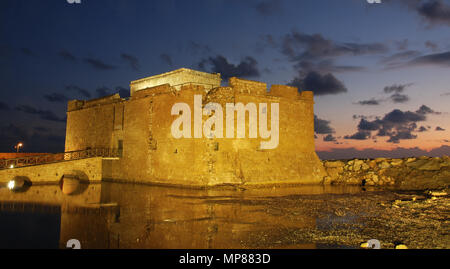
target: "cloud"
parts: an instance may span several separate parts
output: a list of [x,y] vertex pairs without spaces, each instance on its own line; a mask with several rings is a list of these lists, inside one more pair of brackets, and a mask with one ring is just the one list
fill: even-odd
[[410,84],[396,84],[389,86],[384,87],[383,92],[388,94],[392,94],[386,99],[378,99],[372,98],[368,100],[364,100],[356,102],[355,104],[364,105],[379,105],[383,102],[390,100],[394,103],[405,103],[409,101],[410,97],[407,95],[402,93],[406,88],[412,85],[412,83],[408,83]]
[[112,94],[110,89],[107,87],[100,87],[96,89],[97,97],[99,98],[110,95]]
[[77,57],[76,57],[71,53],[68,51],[63,49],[63,50],[60,51],[58,55],[63,58],[63,59],[67,61],[74,62],[77,60]]
[[276,39],[270,34],[265,34],[267,35],[262,35],[260,36],[260,40],[261,40],[264,47],[268,46],[266,47],[276,48],[278,47],[278,43]]
[[441,96],[450,96],[450,92],[447,92],[440,95]]
[[115,88],[115,91],[118,92],[121,98],[126,98],[130,97],[130,90],[126,88],[120,86]]
[[6,126],[0,126],[0,151],[3,152],[11,152],[13,149],[14,145],[15,145],[20,141],[25,141],[28,136],[28,134],[26,130],[17,126],[13,124],[10,124]]
[[425,121],[425,115],[426,113],[413,112],[409,111],[402,111],[398,109],[395,109],[385,115],[383,119],[386,123],[390,123],[399,124],[415,122],[421,121]]
[[450,6],[444,3],[440,0],[436,0],[432,1],[428,1],[424,3],[417,8],[417,12],[423,17],[433,24],[446,24],[450,25]]
[[395,44],[398,50],[407,50],[409,41],[408,39],[402,39],[404,40],[396,41],[395,40]]
[[395,103],[405,103],[409,101],[410,99],[408,95],[407,95],[401,93],[408,87],[412,85],[412,83],[408,83],[410,84],[396,84],[389,86],[384,87],[383,91],[385,92],[383,93],[394,93],[388,98]]
[[363,131],[374,131],[379,129],[382,123],[380,120],[369,121],[363,118],[362,118],[359,123],[358,126],[358,130]]
[[123,53],[119,56],[121,56],[121,58],[129,64],[133,70],[138,71],[139,71],[140,67],[139,66],[139,61],[136,57],[129,54]]
[[435,131],[445,131],[445,129],[439,126],[438,125],[435,129]]
[[294,67],[303,73],[306,72],[310,71],[314,71],[322,73],[328,73],[333,72],[337,73],[350,72],[357,72],[366,70],[368,68],[361,66],[343,65],[339,65],[335,64],[334,60],[328,59],[324,60],[318,61],[315,62],[313,61],[303,60],[299,61]]
[[413,135],[410,130],[401,130],[403,131],[399,131],[391,135],[387,141],[388,142],[395,143],[399,143],[399,141],[403,139],[403,140],[408,139],[416,139],[417,137],[417,135]]
[[236,65],[228,62],[228,60],[224,56],[218,55],[215,57],[210,57],[201,61],[198,65],[200,69],[205,69],[207,65],[212,66],[212,71],[216,73],[220,73],[223,78],[227,79],[231,77],[259,77],[260,73],[257,65],[257,61],[253,58],[249,56],[245,57],[240,63]]
[[188,44],[188,50],[190,54],[195,55],[207,55],[211,53],[212,52],[211,48],[207,45],[205,45],[192,41],[191,40]]
[[366,140],[370,138],[371,134],[370,132],[366,131],[361,131],[361,130],[352,135],[348,135],[344,136],[344,139],[363,140]]
[[415,112],[417,113],[425,115],[427,114],[431,114],[440,115],[441,113],[442,112],[437,112],[425,105],[423,105]]
[[51,102],[55,102],[64,103],[68,101],[69,99],[68,97],[63,94],[57,93],[53,93],[49,94],[45,94],[43,97],[48,101]]
[[95,69],[100,70],[111,70],[116,69],[116,67],[112,65],[107,64],[100,60],[92,58],[86,58],[82,60],[89,65]]
[[9,105],[3,102],[0,102],[0,111],[3,111],[10,110],[10,109]]
[[446,67],[450,66],[450,51],[446,51],[448,52],[430,54],[414,58],[414,59],[408,62],[405,66],[412,65],[437,65]]
[[416,130],[418,132],[424,132],[428,131],[428,128],[427,128],[423,126],[419,126],[421,127]]
[[391,86],[387,86],[383,88],[384,93],[402,93],[405,89],[406,88],[412,85],[412,83],[408,83],[410,84],[395,84]]
[[410,99],[408,95],[396,93],[392,95],[391,94],[390,99],[395,103],[405,103],[409,101]]
[[[438,114],[441,112],[436,112],[425,105],[422,105],[416,112],[408,111],[402,111],[398,109],[395,109],[384,115],[384,117],[371,120],[361,117],[360,121],[357,127],[358,130],[356,134],[344,136],[345,139],[358,139],[360,140],[378,137],[388,137],[387,142],[394,143],[398,143],[401,141],[399,140],[414,139],[418,137],[411,132],[421,132],[426,131],[425,127],[418,128],[417,123],[420,122],[425,121],[428,114]],[[373,131],[377,131],[375,135],[370,134]]]
[[0,126],[0,152],[11,152],[14,146],[20,141],[24,143],[24,149],[28,152],[47,152],[49,153],[64,152],[65,138],[63,134],[56,134],[48,133],[48,129],[42,132],[39,127],[32,128],[32,130],[29,130],[24,127],[11,124],[8,125]]
[[323,137],[323,141],[328,142],[335,142],[337,141],[336,137],[332,136],[334,135],[329,134]]
[[78,86],[74,85],[69,85],[64,88],[69,91],[74,91],[83,96],[87,98],[91,98],[91,93],[88,91]]
[[383,57],[381,61],[381,63],[385,63],[388,64],[389,67],[394,67],[400,63],[397,62],[413,59],[422,55],[422,53],[418,51],[412,50],[407,50],[409,51],[404,51],[393,54],[387,57]]
[[431,49],[434,52],[438,50],[438,45],[435,43],[430,41],[426,41],[425,44],[426,47]]
[[386,45],[379,43],[338,43],[325,38],[320,34],[313,34],[313,35],[302,33],[297,31],[293,31],[290,33],[285,35],[282,40],[281,51],[284,55],[288,56],[291,61],[308,60],[313,60],[336,57],[344,55],[350,55],[352,56],[370,54],[384,53],[389,50]]
[[282,9],[282,7],[281,0],[267,0],[259,2],[255,7],[256,11],[260,14],[266,16],[275,15],[273,14],[281,13]]
[[450,146],[445,145],[428,151],[417,147],[413,148],[406,148],[398,147],[391,150],[383,150],[371,148],[368,148],[360,150],[353,148],[333,148],[328,151],[317,151],[318,156],[322,159],[349,159],[358,158],[362,159],[367,158],[381,158],[379,157],[395,158],[416,157],[423,156],[438,157],[445,155],[450,155]]
[[383,100],[377,100],[373,98],[369,100],[362,100],[357,102],[356,104],[363,105],[380,105],[380,102]]
[[55,113],[49,110],[44,110],[38,109],[34,107],[27,105],[20,105],[16,107],[16,110],[21,111],[25,113],[37,115],[42,119],[45,120],[59,122],[65,122],[66,120],[66,118],[60,118],[54,114]]
[[356,119],[364,119],[366,120],[370,118],[377,118],[376,116],[372,115],[368,116],[364,115],[358,115],[354,114],[353,116],[352,114],[352,118],[355,120]]
[[341,81],[340,81],[330,73],[323,75],[315,71],[311,71],[303,78],[296,77],[288,84],[302,90],[308,90],[313,91],[315,95],[321,95],[338,94],[342,93],[347,92],[347,89]]
[[164,62],[170,66],[174,65],[173,64],[173,62],[171,56],[169,54],[163,53],[164,54],[160,54],[160,59]]
[[330,125],[330,121],[318,118],[317,115],[314,115],[314,132],[317,134],[331,134],[335,132],[333,128]]

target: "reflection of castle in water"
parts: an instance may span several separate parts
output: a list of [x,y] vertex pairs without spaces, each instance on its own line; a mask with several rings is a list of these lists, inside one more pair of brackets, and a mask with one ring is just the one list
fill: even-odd
[[[34,206],[23,206],[24,210],[43,211],[46,207],[59,208],[60,218],[60,247],[65,249],[68,239],[79,239],[83,248],[239,248],[246,247],[245,242],[249,242],[252,233],[277,228],[315,228],[316,219],[312,216],[298,215],[294,218],[285,216],[282,212],[267,209],[267,200],[270,190],[263,189],[240,192],[233,190],[197,190],[111,183],[92,184],[81,194],[74,196],[63,195],[56,185],[35,186],[25,193],[12,193],[0,188],[0,200],[2,205],[14,200],[16,212],[23,205],[31,204]],[[320,192],[323,187],[311,187]],[[289,194],[280,190],[277,195]]]
[[[28,214],[53,214],[55,223],[40,228],[34,227],[35,233],[54,234],[49,229],[59,230],[59,248],[65,248],[67,240],[78,239],[81,243],[82,248],[195,248],[255,248],[254,234],[274,234],[288,230],[321,228],[327,220],[316,218],[308,208],[303,208],[294,202],[291,209],[272,205],[276,201],[296,195],[351,192],[353,189],[328,186],[305,186],[289,188],[280,188],[275,192],[271,189],[251,189],[243,191],[229,190],[201,190],[114,183],[103,183],[86,185],[83,192],[75,195],[64,195],[58,185],[49,185],[33,186],[24,193],[14,193],[4,188],[0,188],[0,223],[4,221],[2,212],[15,212],[22,217]],[[269,242],[258,242],[257,247],[272,246]],[[293,246],[313,248],[315,244],[297,245]],[[30,247],[30,242],[25,242],[21,248]],[[280,245],[276,247],[294,247]],[[28,231],[13,231],[19,233]],[[281,197],[274,200],[274,196]]]
[[112,209],[105,209],[93,214],[88,212],[84,213],[69,211],[63,212],[61,218],[61,244],[72,238],[78,238],[86,248],[236,248],[242,248],[242,241],[247,241],[250,232],[261,231],[278,226],[295,228],[315,227],[315,219],[311,217],[299,216],[294,220],[284,218],[275,212],[266,212],[263,205],[265,198],[245,197],[241,193],[234,191],[217,190],[213,191],[155,187],[123,184],[110,184],[102,184],[102,194],[101,199],[103,203],[115,202],[120,205],[120,212]]

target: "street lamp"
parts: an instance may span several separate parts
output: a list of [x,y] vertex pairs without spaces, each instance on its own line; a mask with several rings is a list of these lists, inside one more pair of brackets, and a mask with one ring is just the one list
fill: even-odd
[[14,147],[18,150],[16,151],[19,152],[20,148],[23,147],[23,143],[21,142],[20,142]]

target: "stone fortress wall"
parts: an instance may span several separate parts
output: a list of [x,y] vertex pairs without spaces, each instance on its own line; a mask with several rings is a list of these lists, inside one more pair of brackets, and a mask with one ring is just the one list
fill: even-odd
[[[122,181],[195,186],[207,186],[229,184],[259,185],[289,183],[299,184],[320,183],[326,175],[323,166],[315,152],[314,139],[314,127],[313,96],[312,92],[306,91],[298,93],[297,88],[273,84],[269,91],[265,83],[235,78],[230,78],[228,87],[221,87],[220,74],[212,74],[186,69],[178,70],[131,82],[131,97],[127,99],[121,98],[118,94],[98,99],[87,101],[74,100],[68,102],[66,144],[65,151],[83,150],[87,148],[121,148],[123,153],[120,160],[103,160],[103,178]],[[260,138],[248,138],[248,117],[246,121],[246,139],[230,138],[187,138],[175,139],[171,133],[171,124],[177,116],[171,116],[171,108],[176,103],[185,102],[193,109],[194,95],[202,95],[204,105],[209,102],[220,103],[224,109],[226,103],[267,103],[270,109],[270,103],[279,103],[279,144],[277,148],[269,150],[259,150]],[[203,116],[203,123],[209,116]],[[191,117],[193,127],[194,117]]]

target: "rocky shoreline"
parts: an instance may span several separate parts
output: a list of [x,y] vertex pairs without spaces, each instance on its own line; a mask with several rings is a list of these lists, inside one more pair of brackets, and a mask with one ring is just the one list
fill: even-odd
[[416,158],[414,157],[399,159],[384,158],[368,159],[338,160],[323,160],[322,162],[328,175],[324,177],[323,184],[342,184],[368,186],[377,186],[401,190],[412,190],[443,189],[448,188],[450,184],[450,156],[436,157],[431,157],[424,156]]

